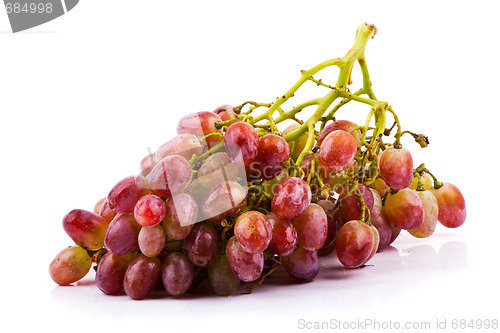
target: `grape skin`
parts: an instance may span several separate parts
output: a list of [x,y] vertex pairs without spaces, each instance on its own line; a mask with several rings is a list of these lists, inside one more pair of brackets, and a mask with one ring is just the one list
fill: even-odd
[[377,219],[371,221],[372,225],[377,229],[379,236],[379,244],[377,252],[381,252],[384,249],[391,243],[392,233],[392,228],[391,223],[386,215],[385,211],[382,211]]
[[130,176],[123,179],[116,184],[111,190],[108,195],[108,200],[111,208],[118,213],[132,213],[134,209],[136,202],[140,199],[141,189],[137,184],[134,176]]
[[229,265],[225,255],[218,255],[212,263],[208,267],[208,276],[209,282],[212,288],[216,294],[222,296],[226,296],[233,295],[237,290],[240,284],[240,279],[234,274]]
[[199,155],[202,153],[202,147],[198,139],[194,134],[188,133],[178,135],[164,144],[158,148],[154,155],[153,161],[157,161],[154,164],[168,156],[178,155],[190,160],[194,154]]
[[285,256],[289,255],[293,252],[296,247],[297,243],[297,232],[293,224],[290,220],[285,220],[278,218],[274,213],[270,213],[266,215],[268,219],[272,226],[272,237],[270,242],[269,247],[274,253],[280,256]]
[[165,217],[162,223],[165,233],[169,239],[178,240],[184,239],[191,231],[195,222],[196,222],[198,215],[198,207],[193,197],[185,193],[180,194],[168,199],[165,204],[166,208],[166,212]]
[[[207,111],[203,111],[195,113],[189,114],[184,116],[179,120],[177,128],[177,133],[180,134],[188,133],[196,135],[198,137],[202,137],[212,133],[220,132],[222,131],[216,128],[215,123],[221,122],[221,118],[215,113]],[[206,143],[211,146],[221,141],[221,136],[211,136],[206,139]]]
[[166,198],[173,194],[183,191],[191,182],[193,174],[191,164],[183,156],[176,155],[166,157],[159,162],[158,163],[147,177],[147,179],[153,192],[160,197]]
[[[344,221],[348,221],[360,219],[362,215],[362,211],[360,202],[357,196],[356,190],[343,199],[341,201],[342,205],[340,211],[344,220]],[[362,197],[365,204],[369,209],[371,214],[373,214],[375,199],[372,191],[367,187],[362,185],[357,187]],[[343,189],[343,191],[347,192],[347,189]]]
[[361,133],[359,129],[352,131],[355,128],[359,126],[355,123],[347,120],[336,120],[336,121],[327,125],[318,135],[317,140],[318,145],[322,145],[321,144],[327,135],[336,130],[341,130],[351,134],[355,139],[358,146],[361,142]]
[[274,134],[267,134],[259,138],[258,147],[258,153],[254,162],[250,164],[251,173],[256,173],[261,178],[265,180],[273,179],[281,173],[283,169],[282,165],[289,157],[289,147],[284,138]]
[[213,112],[217,114],[223,122],[224,121],[228,121],[235,118],[237,116],[234,110],[234,107],[230,105],[222,105],[214,110]]
[[164,231],[161,225],[156,225],[151,227],[143,227],[140,231],[138,237],[138,245],[141,252],[145,255],[149,257],[155,257],[160,253],[164,246],[166,241],[166,236]]
[[146,227],[151,227],[161,223],[165,216],[166,210],[164,201],[156,195],[147,195],[140,198],[137,202],[134,209],[134,215],[135,219],[141,226]]

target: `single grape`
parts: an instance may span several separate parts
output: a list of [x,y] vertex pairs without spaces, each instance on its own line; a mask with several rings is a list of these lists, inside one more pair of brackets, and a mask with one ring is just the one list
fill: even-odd
[[119,214],[115,218],[109,225],[104,241],[104,245],[108,251],[115,255],[123,255],[139,249],[138,242],[138,237],[141,227],[135,220],[132,214]]
[[136,177],[130,176],[123,179],[116,184],[111,190],[108,195],[108,201],[111,209],[112,209],[118,213],[132,213],[134,209],[136,203],[139,199],[141,195],[142,189],[137,185],[136,181]]
[[326,214],[322,207],[317,204],[311,203],[304,212],[299,215],[292,220],[297,232],[297,242],[299,246],[311,251],[319,249],[325,244],[328,231],[328,223]]
[[[433,181],[430,175],[426,173],[424,173],[421,177],[422,184],[425,190],[430,190],[432,187],[433,189]],[[414,176],[411,183],[408,187],[411,189],[416,190],[418,185],[418,177]]]
[[315,251],[310,251],[305,249],[299,246],[293,253],[289,255],[282,258],[282,263],[285,270],[289,275],[298,280],[302,282],[306,282],[311,281],[316,277],[319,271],[320,266],[319,265],[318,257]]
[[374,248],[376,239],[375,238],[375,234],[371,226],[359,220],[352,220],[343,225],[338,232],[336,248],[339,261],[346,267],[351,268],[355,268],[359,267],[367,262]]
[[272,201],[271,207],[276,216],[282,219],[289,220],[294,218],[303,213],[310,204],[312,195],[309,185],[303,180],[297,177],[288,177],[281,182],[276,189]]
[[193,197],[185,193],[180,194],[168,199],[165,204],[166,208],[166,212],[165,217],[162,223],[165,233],[169,239],[178,240],[184,239],[191,231],[194,224],[197,220],[198,214],[198,207]]
[[[294,158],[297,159],[304,148],[307,142],[308,136],[308,131],[306,131],[297,139],[295,141],[296,146],[295,151]],[[301,126],[297,123],[292,123],[292,124],[288,126],[283,130],[282,135],[284,136],[294,131],[295,130]],[[288,142],[290,152],[292,152],[293,146],[294,141],[289,141],[291,142]]]
[[380,175],[389,187],[396,190],[401,190],[406,188],[411,184],[413,177],[413,160],[409,151],[405,148],[399,148],[390,147],[383,151],[380,157],[379,164]]
[[336,130],[328,134],[321,143],[318,158],[319,164],[325,167],[328,172],[339,172],[346,168],[353,161],[357,151],[357,143],[353,136],[346,132],[341,130]]
[[168,156],[178,155],[190,160],[194,154],[201,155],[202,151],[202,147],[198,139],[194,134],[188,133],[178,135],[164,144],[158,148],[155,154],[155,158],[158,162]]
[[254,161],[257,156],[258,152],[259,139],[256,131],[254,127],[248,123],[244,122],[237,122],[230,125],[226,132],[224,139],[226,150],[231,161],[238,166],[249,166]]
[[85,210],[75,209],[66,214],[63,219],[63,228],[70,238],[78,245],[88,250],[96,250],[101,248],[104,244],[104,239],[108,225],[105,219],[101,216]]
[[279,185],[284,179],[289,177],[289,174],[287,168],[284,168],[280,174],[276,177],[272,179],[268,180],[264,180],[261,184],[262,190],[272,196],[274,196],[276,189]]
[[148,257],[140,253],[137,257],[135,257],[129,265],[125,273],[124,280],[124,289],[126,294],[132,298],[138,300],[146,298],[148,295],[154,288],[159,280],[161,273],[161,263],[157,257]]
[[439,211],[438,202],[435,196],[430,191],[427,190],[423,191],[416,191],[422,201],[423,206],[424,210],[424,220],[422,224],[419,228],[409,231],[410,234],[418,238],[425,238],[430,236],[434,233],[437,224]]
[[[186,115],[179,120],[177,128],[177,133],[180,134],[188,133],[196,135],[198,137],[202,137],[212,133],[222,132],[214,126],[216,122],[221,122],[221,118],[215,113],[207,111],[202,111],[200,112],[194,113]],[[206,142],[210,147],[221,141],[221,136],[217,136],[206,137]]]
[[268,219],[272,226],[272,237],[270,242],[269,247],[274,253],[280,256],[286,256],[291,254],[294,250],[297,244],[297,232],[293,224],[290,220],[286,220],[278,218],[274,213],[270,213],[266,215]]
[[151,188],[154,194],[166,198],[172,194],[178,193],[184,190],[191,182],[193,173],[191,165],[188,160],[181,156],[176,155],[166,157],[159,162],[158,163],[147,177]]
[[282,172],[283,168],[282,164],[289,158],[289,149],[288,144],[283,137],[273,134],[267,134],[259,138],[258,147],[258,153],[253,163],[250,164],[251,174],[254,173],[260,178],[267,180],[275,178]]
[[223,152],[219,152],[209,156],[203,163],[199,169],[197,176],[197,180],[204,186],[211,189],[221,183],[228,181],[234,181],[238,175],[239,170],[238,166],[232,163],[227,153]]
[[374,188],[380,195],[382,197],[385,195],[388,189],[388,187],[384,180],[381,178],[377,178],[372,184]]
[[271,224],[265,215],[257,211],[249,211],[240,215],[236,220],[234,227],[234,233],[241,247],[246,251],[252,253],[256,253],[263,252],[268,246],[271,240],[273,232]]
[[137,202],[134,209],[134,215],[135,219],[141,226],[146,227],[151,227],[161,223],[165,215],[166,210],[164,201],[156,195],[147,195],[140,198]]
[[110,208],[108,199],[106,199],[101,208],[98,214],[104,218],[108,224],[114,219],[117,214],[117,212]]
[[416,191],[407,188],[402,190],[401,190],[394,194],[390,194],[386,197],[385,204],[385,211],[390,221],[394,224],[406,230],[411,230],[419,228],[422,224],[424,220],[424,209],[422,201]]
[[[353,192],[340,201],[342,205],[340,211],[343,217],[344,221],[356,220],[360,219],[362,215],[362,211],[360,201],[357,196],[357,191],[353,191]],[[365,204],[369,210],[372,215],[374,210],[375,199],[372,191],[366,186],[360,185],[358,189]],[[343,191],[347,191],[347,187]]]
[[131,253],[123,256],[116,256],[109,252],[107,252],[101,259],[98,264],[95,278],[95,282],[98,288],[104,293],[110,295],[116,294],[123,290],[123,284],[126,271],[130,263],[135,257],[136,255]]
[[239,184],[233,181],[229,181],[220,184],[213,188],[203,199],[200,207],[205,219],[211,219],[209,220],[219,221],[228,216],[235,216],[241,212],[246,206],[246,198],[247,190]]
[[193,264],[189,260],[186,255],[178,252],[175,252],[168,255],[163,262],[162,267],[162,279],[165,289],[170,295],[177,296],[186,293],[192,284],[194,276]]
[[159,160],[155,153],[146,156],[141,160],[140,165],[140,175],[144,176],[148,175]]
[[64,249],[56,255],[56,256],[49,265],[49,274],[54,282],[60,285],[67,285],[82,279],[87,274],[91,267],[92,261],[86,250],[79,246],[75,245]]
[[378,247],[377,252],[381,252],[384,249],[391,243],[392,233],[393,227],[386,214],[385,211],[382,211],[377,219],[371,221],[372,224],[377,230],[380,238]]
[[237,117],[235,110],[234,112],[234,107],[230,105],[222,105],[214,110],[213,112],[218,115],[221,119],[223,121],[228,121]]
[[355,123],[347,120],[337,120],[332,123],[328,124],[319,134],[317,138],[317,144],[320,145],[326,137],[327,135],[336,130],[341,130],[350,133],[354,137],[356,141],[358,146],[360,145],[362,136],[360,130],[356,128],[359,126]]
[[450,183],[443,183],[443,186],[438,189],[430,189],[438,201],[439,211],[438,219],[445,227],[454,228],[461,226],[465,222],[466,216],[466,206],[464,197],[458,188],[454,185]]
[[263,253],[250,253],[244,250],[237,241],[235,235],[229,239],[226,248],[225,253],[227,261],[233,272],[239,279],[245,282],[250,282],[259,278],[262,273],[264,265],[264,257]]
[[211,262],[217,253],[220,241],[220,236],[213,226],[206,223],[199,223],[194,226],[189,234],[184,241],[184,248],[189,258],[196,266],[205,267]]
[[93,213],[98,214],[99,214],[100,211],[106,200],[106,197],[101,199],[94,205],[93,212]]
[[160,225],[156,225],[152,227],[143,227],[140,231],[138,237],[138,243],[140,251],[145,255],[149,257],[155,257],[159,255],[165,244],[166,240],[166,236],[162,226]]
[[235,275],[231,269],[225,256],[223,255],[217,255],[213,261],[208,267],[208,276],[209,282],[212,288],[217,295],[224,296],[228,296],[234,294],[237,290],[240,284],[240,279]]

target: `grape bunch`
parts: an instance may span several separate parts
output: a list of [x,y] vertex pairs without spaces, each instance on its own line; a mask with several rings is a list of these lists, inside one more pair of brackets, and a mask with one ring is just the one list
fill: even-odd
[[[319,257],[333,255],[348,269],[363,267],[375,254],[393,243],[403,229],[419,239],[432,236],[438,222],[449,228],[456,228],[464,223],[466,216],[465,198],[454,184],[441,182],[422,164],[415,167],[411,152],[401,144],[401,136],[411,136],[419,146],[426,147],[429,141],[425,135],[403,130],[395,112],[389,104],[378,100],[373,92],[364,54],[366,42],[376,34],[376,27],[365,23],[358,26],[354,46],[344,57],[331,59],[301,73],[301,78],[284,94],[271,103],[248,101],[237,106],[224,105],[214,110],[185,115],[179,121],[176,136],[142,159],[139,174],[123,178],[95,206],[92,212],[80,209],[71,210],[63,219],[63,228],[75,244],[62,250],[49,265],[49,274],[57,284],[66,285],[81,280],[94,266],[96,286],[105,294],[125,293],[133,299],[144,299],[155,289],[165,290],[166,294],[177,296],[187,293],[207,279],[215,294],[227,296],[236,293],[241,283],[246,283],[249,293],[281,266],[294,280],[302,282],[314,280],[320,269]],[[360,125],[348,120],[335,118],[336,112],[350,101],[370,106],[365,123]],[[285,107],[305,82],[311,82],[327,91],[326,95],[301,102],[293,107]],[[340,68],[336,85],[329,85],[313,76],[331,65]],[[359,63],[363,77],[362,87],[354,93],[350,91],[352,67]],[[298,117],[311,110],[306,120]],[[292,122],[280,131],[285,121]]]

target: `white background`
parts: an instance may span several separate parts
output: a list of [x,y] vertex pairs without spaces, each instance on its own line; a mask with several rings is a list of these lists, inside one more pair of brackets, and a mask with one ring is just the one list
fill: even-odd
[[[376,320],[386,325],[391,322],[430,322],[434,330],[437,322],[446,320],[447,330],[452,331],[452,319],[500,319],[498,275],[498,192],[496,188],[499,112],[498,15],[500,7],[496,1],[421,1],[417,2],[381,1],[308,1],[167,1],[83,0],[65,16],[25,32],[12,35],[5,11],[0,10],[0,50],[1,244],[2,254],[0,327],[3,332],[39,331],[62,332],[124,332],[214,329],[238,331],[303,331],[301,327],[320,322]],[[203,292],[180,299],[161,298],[135,302],[126,296],[110,297],[99,292],[90,274],[79,286],[56,287],[46,271],[55,254],[72,243],[62,230],[61,219],[72,208],[90,209],[119,180],[138,171],[139,159],[175,135],[176,121],[184,114],[251,100],[271,102],[299,79],[299,70],[309,68],[326,59],[343,56],[353,43],[356,27],[364,21],[377,25],[379,34],[367,44],[366,57],[376,96],[394,106],[404,128],[429,135],[431,144],[425,151],[409,140],[403,142],[413,153],[415,164],[423,162],[442,180],[452,182],[461,188],[467,202],[468,217],[461,229],[438,228],[430,239],[418,240],[404,233],[391,249],[376,255],[366,269],[342,270],[335,258],[325,259],[319,277],[309,284],[292,284],[282,273],[251,294],[225,298],[210,296]],[[369,110],[365,107],[342,110],[344,117],[361,122]],[[354,87],[360,84],[360,72],[353,72]],[[336,78],[333,72],[323,80],[334,83]]]

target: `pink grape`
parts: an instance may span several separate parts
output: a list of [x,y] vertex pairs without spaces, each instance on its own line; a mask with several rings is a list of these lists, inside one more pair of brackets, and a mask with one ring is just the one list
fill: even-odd
[[358,145],[361,141],[361,133],[359,129],[353,130],[355,128],[359,126],[355,123],[347,120],[337,120],[332,123],[328,124],[319,134],[317,138],[317,144],[320,145],[326,137],[327,135],[336,130],[341,130],[351,134],[355,139]]
[[186,293],[192,284],[194,276],[193,264],[189,260],[186,255],[178,252],[175,252],[168,255],[163,262],[162,267],[162,279],[165,289],[170,295],[177,296]]
[[255,253],[263,252],[268,246],[271,240],[273,232],[271,224],[265,215],[257,211],[249,211],[240,215],[236,220],[234,227],[234,233],[239,244],[246,252]]
[[293,224],[290,220],[285,220],[278,218],[274,213],[270,213],[266,215],[268,219],[272,226],[272,237],[270,242],[269,247],[274,253],[280,256],[286,256],[291,254],[294,250],[297,244],[297,232]]
[[359,220],[352,220],[343,225],[338,232],[336,248],[339,261],[346,267],[351,268],[356,268],[366,263],[371,255],[375,245],[376,240],[375,238],[375,234],[371,226]]
[[141,227],[135,220],[132,214],[120,214],[122,215],[117,215],[109,225],[104,241],[104,245],[108,251],[115,255],[123,255],[139,249],[138,242],[138,237]]
[[409,231],[410,234],[418,238],[425,238],[430,236],[434,233],[437,224],[439,211],[438,202],[435,196],[430,191],[427,190],[423,191],[416,191],[422,201],[424,210],[424,220],[422,224],[419,228]]
[[130,176],[123,179],[116,184],[111,190],[108,195],[108,201],[111,209],[112,209],[118,213],[132,213],[134,209],[136,203],[139,199],[141,195],[142,189],[137,185],[136,181],[136,177]]
[[[202,137],[207,135],[213,133],[221,132],[221,130],[217,129],[215,125],[217,122],[221,122],[221,118],[215,113],[207,111],[203,111],[199,112],[186,115],[179,120],[177,128],[177,133],[180,134],[188,133],[196,135],[198,137]],[[206,139],[206,143],[211,146],[221,141],[221,136],[211,136]]]
[[249,166],[255,159],[257,157],[259,140],[257,133],[254,127],[248,123],[244,122],[237,122],[230,125],[226,132],[224,139],[226,150],[232,162],[239,166]]
[[297,232],[297,244],[307,250],[313,251],[321,248],[325,243],[328,231],[328,223],[326,214],[322,207],[317,204],[311,203],[304,212],[299,215],[292,220]]
[[371,221],[372,225],[377,229],[379,236],[379,244],[377,252],[381,252],[384,249],[391,243],[392,233],[393,228],[391,223],[385,213],[385,211],[382,211],[377,219]]
[[164,247],[166,240],[166,236],[161,225],[156,225],[151,227],[143,227],[140,231],[138,237],[138,245],[141,252],[145,255],[149,257],[155,257],[159,255],[161,251]]
[[146,227],[151,227],[161,223],[161,222],[165,216],[166,210],[164,201],[156,195],[147,195],[140,198],[136,204],[134,210],[134,215],[135,219],[141,226]]
[[203,163],[198,170],[197,179],[202,185],[208,188],[212,188],[225,181],[234,181],[237,177],[240,170],[238,166],[232,163],[227,153],[223,152],[217,152],[217,153],[210,155]]
[[466,206],[464,197],[458,188],[454,185],[450,183],[443,183],[443,186],[438,189],[430,189],[438,201],[439,211],[438,219],[445,227],[454,228],[461,226],[465,222],[466,216]]
[[250,282],[259,278],[263,272],[264,262],[264,257],[263,253],[250,253],[244,250],[238,242],[235,236],[233,236],[228,241],[225,252],[228,263],[235,275],[241,280],[245,282]]
[[112,295],[116,294],[123,290],[123,284],[126,271],[130,263],[135,257],[136,255],[131,253],[123,256],[116,256],[109,252],[107,252],[100,260],[96,271],[95,282],[98,288],[105,294]]
[[[356,193],[358,192],[354,191],[345,198],[341,200],[342,205],[340,211],[345,222],[346,221],[356,220],[361,219],[362,213],[361,205]],[[366,206],[367,206],[371,213],[373,212],[375,200],[373,193],[368,187],[361,185],[357,187],[361,195]]]
[[101,199],[94,205],[93,212],[93,213],[98,214],[99,214],[100,211],[102,207],[106,201],[106,197]]
[[166,208],[166,212],[165,217],[162,223],[165,233],[169,239],[178,240],[184,239],[191,231],[195,222],[197,221],[198,213],[198,207],[193,197],[185,193],[180,194],[168,199],[165,204]]
[[279,184],[274,193],[271,206],[273,211],[276,215],[278,217],[282,219],[289,220],[294,218],[303,213],[310,204],[312,195],[309,185],[303,180],[297,177],[290,177],[285,179]]
[[104,239],[108,226],[108,224],[102,216],[96,214],[85,210],[75,209],[64,216],[62,224],[65,231],[76,244],[88,250],[99,250],[104,244]]
[[149,154],[142,159],[140,163],[140,175],[144,176],[148,175],[159,160],[156,154]]
[[320,266],[319,265],[318,257],[315,251],[310,251],[305,249],[299,246],[293,253],[289,255],[282,258],[283,267],[288,274],[294,278],[302,282],[307,282],[313,280],[317,275],[319,271]]
[[173,156],[168,156],[163,159],[155,166],[147,177],[151,188],[154,194],[166,198],[172,194],[178,193],[184,190],[190,183],[192,179],[192,167],[188,160],[181,156],[177,155],[171,155]]
[[398,148],[390,147],[383,151],[380,157],[379,164],[380,175],[389,187],[396,190],[401,190],[406,188],[411,184],[413,177],[413,160],[409,151],[405,148]]
[[211,261],[215,258],[219,247],[220,239],[219,233],[210,225],[206,223],[199,223],[194,226],[189,234],[185,239],[184,244],[184,248],[190,261],[197,266],[202,267],[207,267]]
[[235,216],[243,210],[246,205],[246,198],[247,190],[237,183],[232,181],[227,181],[216,186],[206,194],[200,207],[205,219],[208,219],[212,221],[219,221],[228,216]]
[[183,133],[185,134],[180,134],[168,141],[164,144],[158,148],[154,156],[157,161],[161,160],[168,156],[177,155],[181,156],[190,161],[193,155],[201,155],[202,151],[202,147],[198,139],[194,134],[188,133]]
[[101,208],[98,214],[104,218],[108,224],[112,221],[117,214],[117,212],[110,208],[108,199],[106,199]]
[[346,168],[353,161],[357,151],[357,143],[353,136],[346,132],[341,130],[335,130],[328,134],[321,143],[318,158],[318,162],[327,169],[328,172],[339,172]]
[[401,190],[394,194],[390,194],[386,197],[385,204],[385,211],[390,221],[394,224],[406,230],[411,230],[419,228],[422,224],[424,220],[424,209],[422,201],[416,191],[407,188],[402,190]]
[[125,273],[124,280],[124,289],[126,294],[132,298],[138,300],[146,298],[148,295],[154,288],[159,280],[161,273],[161,263],[157,257],[148,257],[140,254],[136,257],[135,257],[129,265]]
[[221,119],[223,121],[228,121],[235,118],[237,116],[234,110],[234,107],[230,105],[222,105],[214,110],[213,112],[218,115]]
[[283,164],[289,157],[289,147],[284,138],[274,134],[267,134],[259,138],[258,147],[258,153],[254,162],[250,164],[251,173],[256,173],[261,178],[265,180],[269,180],[279,175],[283,169]]
[[75,245],[64,249],[56,255],[56,256],[49,265],[49,273],[53,281],[60,285],[67,285],[82,279],[87,274],[91,267],[92,261],[86,250],[79,246]]

